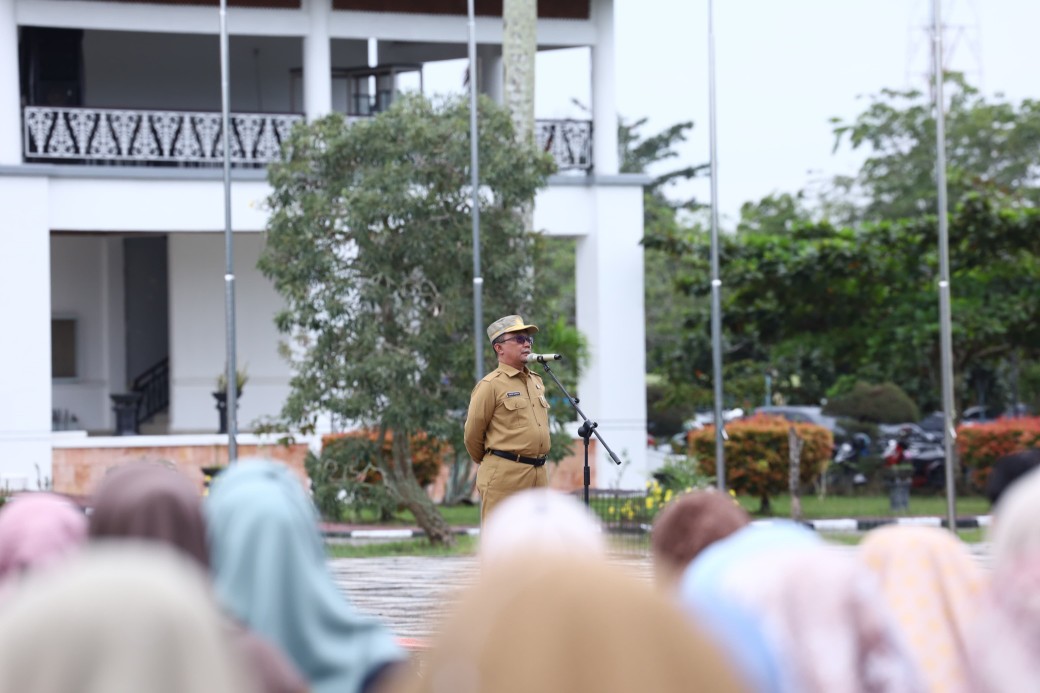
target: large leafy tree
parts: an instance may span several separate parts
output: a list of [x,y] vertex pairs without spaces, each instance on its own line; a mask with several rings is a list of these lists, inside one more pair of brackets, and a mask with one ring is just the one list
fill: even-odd
[[[410,446],[418,432],[457,442],[472,383],[472,350],[463,346],[472,342],[472,249],[470,212],[468,106],[462,99],[434,104],[418,96],[400,98],[385,114],[347,126],[337,114],[295,129],[287,144],[285,160],[270,167],[268,243],[259,266],[285,300],[285,308],[275,317],[279,329],[289,337],[295,372],[283,415],[290,423],[306,427],[324,412],[378,432],[377,441],[391,440],[392,457],[376,456],[384,481],[434,542],[452,543],[451,531],[415,479]],[[545,182],[554,165],[547,156],[516,141],[509,112],[484,99],[480,105],[481,205],[485,318],[528,311],[532,241],[517,212]]]
[[[930,95],[916,90],[885,90],[871,98],[871,104],[851,122],[834,118],[835,150],[844,144],[867,151],[867,158],[856,176],[837,179],[829,197],[836,203],[830,210],[835,221],[844,222],[908,219],[936,212],[935,160],[936,123]],[[946,111],[948,191],[951,202],[956,204],[969,192],[1000,193],[1032,206],[1040,204],[1040,101],[1025,100],[1018,104],[999,98],[989,101],[958,74],[952,72],[945,77],[949,97]]]

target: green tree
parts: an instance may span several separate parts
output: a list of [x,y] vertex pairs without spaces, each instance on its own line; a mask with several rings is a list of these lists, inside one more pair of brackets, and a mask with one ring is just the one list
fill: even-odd
[[[348,126],[335,114],[294,130],[286,146],[285,160],[270,167],[268,242],[259,265],[286,302],[275,323],[290,339],[295,373],[282,415],[289,423],[306,427],[324,412],[378,431],[377,445],[390,436],[393,457],[377,456],[384,481],[434,542],[453,543],[450,529],[415,479],[410,444],[417,432],[457,443],[472,383],[472,354],[456,346],[472,340],[472,307],[468,108],[464,99],[436,105],[416,95],[399,99],[386,113]],[[480,105],[481,205],[485,318],[528,311],[532,241],[517,212],[545,182],[554,165],[547,156],[516,141],[509,112],[484,99]]]
[[[902,91],[886,89],[871,98],[870,106],[850,122],[834,119],[835,150],[846,143],[854,149],[866,149],[869,155],[856,176],[835,179],[836,201],[860,200],[851,218],[847,208],[830,215],[838,223],[905,219],[936,213],[935,160],[935,120],[930,96],[917,90]],[[969,192],[999,193],[1034,207],[1040,202],[1040,101],[1026,99],[1017,105],[1003,99],[987,100],[958,73],[946,74],[948,105],[946,116],[948,189],[950,202],[955,205]]]

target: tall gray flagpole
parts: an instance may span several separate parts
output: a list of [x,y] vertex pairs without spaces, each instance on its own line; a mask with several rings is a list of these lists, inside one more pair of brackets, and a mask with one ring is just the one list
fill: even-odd
[[933,51],[934,103],[936,123],[936,175],[938,207],[939,279],[938,286],[940,309],[941,364],[947,510],[947,520],[950,531],[955,532],[956,526],[954,461],[956,432],[954,426],[955,418],[952,361],[952,339],[948,235],[948,225],[943,76],[943,60],[941,0],[933,0],[933,26],[932,31]]
[[483,315],[482,310],[482,293],[483,279],[481,273],[480,244],[479,172],[477,111],[477,66],[475,17],[474,0],[468,0],[468,33],[470,124],[471,151],[472,223],[474,319],[475,380],[479,381],[484,375],[483,353],[484,343],[482,332]]
[[724,446],[725,434],[723,418],[723,388],[721,332],[721,287],[719,255],[717,134],[716,125],[717,116],[715,86],[715,49],[713,0],[708,0],[709,93],[710,164],[711,194],[711,325],[714,389],[714,401],[716,476],[718,489],[724,491],[726,487]]
[[230,147],[229,86],[229,68],[227,14],[227,0],[220,0],[220,51],[223,157],[225,264],[226,369],[226,411],[229,463],[237,461],[237,379],[235,301],[233,257],[233,238],[231,212]]

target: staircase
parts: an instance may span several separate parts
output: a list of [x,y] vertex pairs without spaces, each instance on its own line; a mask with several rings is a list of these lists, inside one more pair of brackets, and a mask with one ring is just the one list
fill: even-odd
[[168,411],[170,395],[169,378],[169,358],[164,358],[135,378],[131,386],[131,391],[142,395],[137,412],[137,422],[142,434],[163,434],[167,432],[169,420]]

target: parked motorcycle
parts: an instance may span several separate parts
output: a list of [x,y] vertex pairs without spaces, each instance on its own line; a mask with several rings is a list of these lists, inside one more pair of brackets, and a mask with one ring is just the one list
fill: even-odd
[[868,480],[861,468],[860,463],[869,453],[871,442],[870,438],[866,434],[858,433],[849,441],[843,443],[835,449],[831,462],[827,469],[825,478],[826,488],[841,493],[849,493],[855,488],[866,484]]
[[906,424],[898,427],[894,436],[890,437],[882,454],[885,466],[890,467],[902,464],[909,464],[913,467],[912,487],[936,490],[945,489],[945,453],[941,435],[927,431],[914,424]]

